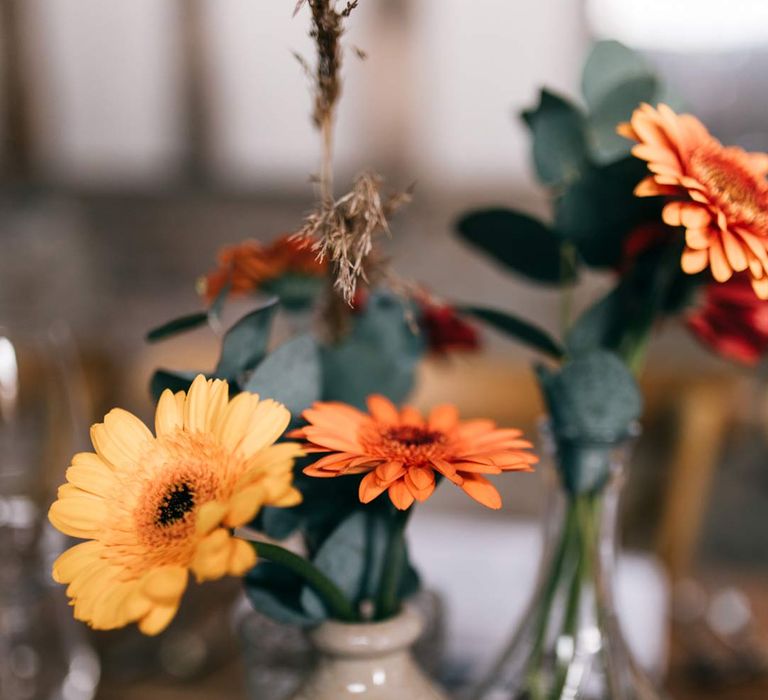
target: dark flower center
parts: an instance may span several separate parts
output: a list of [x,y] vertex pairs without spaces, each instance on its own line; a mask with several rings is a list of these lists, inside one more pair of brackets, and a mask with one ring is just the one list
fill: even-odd
[[401,426],[390,430],[387,434],[388,438],[406,446],[421,446],[433,444],[441,441],[444,435],[440,432],[426,430],[428,429],[412,426]]
[[159,505],[155,521],[158,526],[168,526],[184,518],[186,514],[194,508],[195,504],[195,494],[193,489],[189,483],[183,482],[184,483],[175,484],[168,490]]

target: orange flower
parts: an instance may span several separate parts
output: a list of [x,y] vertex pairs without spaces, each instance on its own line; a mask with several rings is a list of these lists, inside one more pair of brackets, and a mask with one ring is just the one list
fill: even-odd
[[325,274],[326,264],[318,260],[310,239],[300,239],[286,233],[268,245],[252,240],[245,241],[239,244],[221,249],[218,255],[218,268],[201,279],[200,292],[210,304],[227,284],[231,285],[230,293],[241,294],[257,291],[270,282],[288,274],[310,277],[318,277]]
[[497,490],[483,475],[514,471],[531,471],[538,458],[526,450],[533,446],[521,437],[521,430],[499,429],[492,420],[459,421],[458,410],[450,404],[435,407],[426,419],[414,408],[406,406],[399,410],[384,396],[373,395],[368,398],[370,415],[343,403],[317,403],[302,414],[310,425],[292,432],[291,436],[306,439],[306,452],[329,453],[304,470],[305,474],[318,477],[333,477],[367,472],[360,485],[359,497],[366,504],[387,490],[392,503],[399,509],[406,510],[416,501],[424,501],[434,492],[436,472],[460,487],[471,497],[490,508],[501,508],[501,498]]
[[678,115],[662,103],[655,109],[646,103],[634,112],[630,123],[621,124],[618,130],[620,134],[639,142],[631,151],[635,156],[648,162],[649,169],[653,174],[640,182],[635,191],[636,196],[669,196],[672,200],[663,208],[663,219],[666,224],[685,227],[686,246],[681,261],[685,273],[695,274],[709,267],[717,282],[727,281],[734,273],[747,270],[755,293],[761,298],[768,299],[768,183],[765,178],[768,168],[768,154],[750,153],[736,147],[725,147],[711,135],[698,119],[688,114]]

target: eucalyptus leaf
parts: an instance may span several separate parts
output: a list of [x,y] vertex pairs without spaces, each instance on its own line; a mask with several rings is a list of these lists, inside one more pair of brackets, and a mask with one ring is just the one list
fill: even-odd
[[196,312],[169,321],[149,331],[145,337],[148,342],[156,342],[166,338],[201,326],[207,323],[208,319],[208,312]]
[[559,186],[577,179],[589,160],[584,117],[580,110],[566,99],[543,88],[540,94],[539,104],[534,108],[523,112],[523,119],[531,130],[533,137],[533,160],[540,180],[545,184],[551,186]]
[[625,323],[629,320],[626,314],[622,313],[624,297],[624,289],[619,284],[583,312],[569,330],[565,340],[569,354],[579,355],[597,349],[616,349],[620,343]]
[[227,280],[212,302],[208,311],[209,319],[214,319],[215,322],[219,322],[225,304],[231,291],[232,285],[231,280]]
[[294,508],[262,507],[254,526],[269,537],[276,540],[284,540],[293,534],[300,526],[302,521],[300,513]]
[[520,318],[499,310],[471,306],[469,307],[461,307],[461,312],[476,317],[533,349],[559,359],[563,356],[564,352],[560,344],[542,329]]
[[629,79],[613,88],[599,99],[590,113],[588,122],[593,156],[598,162],[608,163],[630,154],[634,142],[618,134],[616,130],[618,124],[629,121],[634,110],[644,102],[655,103],[659,85],[654,75],[642,75]]
[[278,300],[274,298],[260,308],[251,312],[239,320],[228,330],[223,339],[221,353],[214,373],[217,377],[227,379],[236,379],[243,373],[253,369],[263,358],[266,352],[272,320],[278,307]]
[[542,367],[537,368],[539,377],[551,417],[554,433],[559,438],[603,442],[615,441],[628,434],[631,426],[639,417],[642,409],[642,399],[635,380],[628,368],[616,354],[602,350],[596,350],[575,357],[566,362],[557,373]]
[[[348,599],[358,604],[363,600],[373,598],[373,592],[381,576],[381,568],[388,537],[387,518],[378,508],[358,509],[344,520],[325,541],[311,562],[335,583]],[[302,607],[311,615],[318,616],[324,609],[322,602],[312,589],[306,586],[301,596]]]
[[280,565],[266,561],[260,563],[246,575],[244,582],[246,595],[255,609],[277,622],[305,627],[316,625],[327,617],[323,607],[314,615],[305,611],[301,604],[300,597],[305,583],[300,577]]
[[504,266],[536,282],[548,284],[558,284],[564,281],[572,281],[575,277],[575,269],[564,269],[561,257],[561,241],[550,227],[528,215],[504,208],[489,208],[469,212],[460,218],[456,226],[461,236],[469,243],[482,251]]
[[401,301],[389,295],[378,293],[371,295],[364,310],[351,316],[351,327],[345,337],[338,343],[321,347],[321,359],[323,380],[322,395],[323,400],[346,402],[361,408],[365,405],[366,397],[374,393],[381,393],[396,403],[402,402],[409,394],[413,386],[416,367],[425,350],[424,338],[412,329],[406,315],[406,308]]
[[613,40],[604,40],[595,43],[585,63],[582,75],[582,93],[591,111],[596,109],[607,96],[611,92],[621,85],[638,78],[653,77],[654,71],[643,56],[617,41]]
[[621,258],[623,241],[632,229],[641,223],[660,219],[660,203],[653,198],[638,198],[633,193],[634,187],[646,174],[645,163],[631,156],[602,167],[594,166],[585,171],[582,178],[566,189],[556,201],[556,227],[561,237],[572,242],[585,262],[592,267],[617,267]]
[[269,354],[252,372],[243,386],[243,390],[271,398],[284,404],[295,418],[320,398],[321,384],[321,369],[317,342],[310,335],[301,335],[285,343]]

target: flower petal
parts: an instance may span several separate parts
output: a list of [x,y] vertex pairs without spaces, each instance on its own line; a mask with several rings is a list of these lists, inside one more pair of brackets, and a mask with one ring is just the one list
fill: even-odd
[[188,577],[187,569],[180,566],[164,566],[153,569],[147,573],[143,579],[141,585],[142,592],[157,603],[169,605],[176,604],[186,588]]
[[494,509],[500,509],[502,505],[501,496],[494,486],[485,478],[477,474],[467,474],[461,487],[469,496],[487,507]]
[[408,509],[413,503],[415,499],[407,487],[403,480],[396,481],[388,487],[388,491],[390,499],[397,509],[402,510]]

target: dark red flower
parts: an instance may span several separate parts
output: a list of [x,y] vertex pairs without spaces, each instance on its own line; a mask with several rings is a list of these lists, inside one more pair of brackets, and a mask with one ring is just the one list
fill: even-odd
[[727,282],[709,284],[705,289],[701,305],[689,315],[686,321],[688,328],[702,343],[721,356],[748,365],[755,365],[768,350],[768,301],[759,299],[754,293],[749,276],[745,274],[736,274]]
[[430,351],[437,354],[460,350],[468,351],[477,350],[480,346],[479,334],[476,329],[460,317],[454,308],[448,305],[443,305],[423,301],[419,323],[425,334]]
[[616,271],[620,274],[627,272],[641,256],[650,251],[670,243],[670,228],[660,222],[644,222],[632,229],[622,242],[621,256]]

